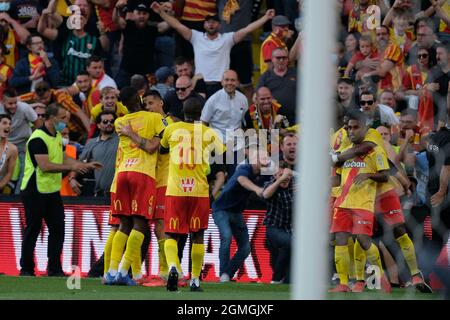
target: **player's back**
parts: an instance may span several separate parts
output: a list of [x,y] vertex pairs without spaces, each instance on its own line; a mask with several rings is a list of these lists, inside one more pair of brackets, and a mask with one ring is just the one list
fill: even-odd
[[209,169],[209,161],[212,150],[217,154],[224,153],[224,146],[218,134],[212,129],[200,123],[194,123],[178,122],[168,126],[165,131],[161,143],[162,147],[170,149],[169,172],[166,195],[177,196],[202,197],[208,197],[209,193],[209,188],[207,180],[207,172]]
[[[140,148],[128,137],[124,135],[120,135],[119,142],[119,146],[123,151],[122,156],[123,156],[118,168],[118,172],[127,171],[141,172],[148,175],[153,178],[155,178],[155,169],[157,158],[157,152],[151,154]],[[116,120],[115,125],[116,128],[125,125],[130,125],[135,133],[141,137],[148,140],[159,136],[164,129],[164,126],[162,122],[162,117],[160,114],[146,111],[140,111],[134,113],[128,114]]]

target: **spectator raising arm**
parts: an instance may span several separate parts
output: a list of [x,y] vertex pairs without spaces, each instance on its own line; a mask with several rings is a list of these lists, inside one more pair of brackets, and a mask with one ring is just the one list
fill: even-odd
[[185,40],[190,41],[190,40],[192,36],[192,30],[185,26],[181,23],[173,16],[169,15],[166,11],[167,7],[163,6],[157,2],[153,2],[151,5],[152,10],[156,13],[160,15],[160,16],[167,24],[178,32]]
[[14,32],[18,35],[20,42],[20,43],[24,45],[28,36],[30,35],[29,31],[18,22],[14,19],[10,17],[8,13],[4,12],[0,12],[0,20],[4,20],[13,28]]
[[42,11],[42,12],[41,16],[39,20],[37,31],[41,34],[46,38],[53,41],[57,38],[58,34],[58,30],[55,28],[51,28],[49,23],[51,18],[50,16],[52,15],[51,10],[47,8]]
[[272,19],[275,15],[275,11],[274,9],[271,9],[267,10],[264,16],[257,20],[251,23],[244,28],[240,29],[241,30],[236,31],[233,37],[235,44],[241,41],[250,33],[256,30],[261,27],[268,21]]

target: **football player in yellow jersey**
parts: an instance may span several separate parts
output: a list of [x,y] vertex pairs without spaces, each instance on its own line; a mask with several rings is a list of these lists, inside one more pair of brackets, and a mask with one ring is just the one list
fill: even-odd
[[[151,217],[155,209],[156,195],[156,173],[157,151],[159,147],[160,136],[165,128],[162,122],[162,116],[156,113],[139,110],[139,97],[135,89],[135,103],[129,105],[130,113],[116,120],[115,126],[119,136],[119,147],[122,151],[122,158],[118,165],[117,170],[116,192],[113,204],[116,215],[120,217],[120,226],[114,237],[112,244],[111,257],[109,270],[104,278],[105,284],[136,285],[136,280],[142,279],[141,268],[142,263],[141,256],[141,248],[145,233],[148,228],[148,221]],[[127,274],[131,266],[133,279]],[[123,87],[122,91],[131,89]],[[120,262],[122,267],[118,270]],[[125,246],[126,250],[122,257]]]
[[[391,178],[386,182],[378,184],[375,212],[383,215],[384,221],[392,227],[395,238],[401,249],[406,261],[412,277],[412,284],[421,292],[428,293],[432,292],[431,288],[426,284],[419,269],[418,268],[414,245],[406,231],[403,213],[399,197],[395,190],[395,184],[392,183],[392,177],[388,177]],[[385,143],[380,134],[374,129],[369,129],[362,143],[346,149],[344,152],[332,154],[332,161],[335,163],[346,161],[357,156],[363,156],[369,153],[376,146],[381,146],[386,155]],[[364,264],[360,263],[364,260],[364,252],[357,241],[354,247],[354,254],[356,273],[356,277],[358,281],[352,291],[361,293],[364,289]],[[410,185],[408,180],[401,167],[390,160],[391,170],[391,175],[396,177],[408,194]],[[344,137],[340,151],[343,151],[342,146],[348,145],[349,139]]]
[[161,153],[170,151],[169,171],[166,194],[165,231],[168,238],[165,242],[165,251],[167,262],[169,266],[169,274],[167,284],[167,291],[178,291],[178,275],[176,264],[178,257],[177,241],[180,235],[192,233],[192,246],[191,257],[192,261],[190,291],[203,291],[200,287],[200,275],[202,267],[205,248],[203,242],[204,229],[207,229],[210,206],[209,197],[209,187],[207,179],[207,172],[209,168],[209,156],[214,152],[216,156],[222,155],[225,150],[223,143],[218,134],[212,129],[207,127],[200,122],[201,111],[203,106],[202,102],[195,98],[189,98],[184,102],[183,109],[185,120],[169,125],[165,130],[161,142]]
[[[167,279],[168,273],[168,267],[164,251],[165,236],[164,229],[165,198],[167,184],[169,161],[169,154],[164,154],[158,153],[156,169],[156,205],[154,213],[151,219],[154,222],[155,226],[154,232],[158,242],[159,267],[160,277],[163,279]],[[147,90],[142,97],[144,104],[144,108],[146,111],[158,113],[162,115],[162,120],[165,127],[175,122],[172,117],[165,114],[163,110],[163,101],[158,91],[154,90]],[[181,267],[178,260],[177,267],[181,273]]]
[[[334,212],[330,232],[335,234],[336,243],[335,250],[335,264],[341,283],[329,292],[350,292],[348,285],[348,274],[350,263],[350,257],[348,249],[348,240],[351,234],[355,235],[364,250],[370,263],[377,266],[382,274],[381,283],[384,292],[390,292],[390,285],[383,272],[378,248],[372,242],[375,202],[378,182],[387,182],[389,166],[385,153],[379,146],[375,146],[370,152],[363,157],[358,156],[345,161],[341,168],[337,168],[337,175],[333,182],[335,186],[340,185],[341,191],[334,204]],[[353,145],[358,146],[363,142],[367,133],[366,116],[361,112],[356,110],[348,113],[348,135]]]

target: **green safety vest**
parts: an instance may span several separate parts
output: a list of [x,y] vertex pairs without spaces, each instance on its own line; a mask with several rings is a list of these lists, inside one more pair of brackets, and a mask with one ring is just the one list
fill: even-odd
[[27,142],[24,175],[20,190],[25,190],[30,179],[35,171],[36,173],[36,181],[38,192],[45,194],[59,192],[61,188],[62,177],[62,173],[55,173],[43,172],[38,165],[34,168],[28,149],[28,145],[30,141],[36,138],[41,138],[47,146],[48,151],[49,161],[56,164],[62,164],[64,159],[61,134],[58,131],[56,137],[51,136],[44,132],[43,130],[37,129],[32,134]]

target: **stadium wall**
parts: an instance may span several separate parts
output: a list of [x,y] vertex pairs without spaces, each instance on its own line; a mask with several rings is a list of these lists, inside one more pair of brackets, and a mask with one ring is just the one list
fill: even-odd
[[[104,246],[110,229],[108,224],[109,206],[90,200],[73,200],[65,201],[65,239],[62,256],[63,270],[68,273],[72,273],[72,266],[80,267],[82,276],[86,276],[92,264],[102,255]],[[22,238],[25,221],[24,210],[21,202],[16,197],[6,201],[2,200],[0,204],[0,272],[9,275],[18,275],[20,270],[20,261]],[[244,282],[270,282],[272,274],[269,253],[265,246],[265,228],[263,224],[264,210],[245,210],[244,216],[248,226],[252,250],[244,265],[239,271],[237,280]],[[217,281],[219,276],[219,260],[218,256],[220,241],[219,232],[210,215],[208,229],[205,233],[204,281]],[[47,228],[43,222],[44,227],[37,241],[35,253],[36,270],[37,274],[45,274],[47,265],[47,244],[48,232]],[[143,264],[143,272],[147,275],[157,275],[159,265],[157,241],[152,231],[152,236],[147,257]],[[189,272],[190,247],[188,242],[183,253],[182,269],[185,275]],[[236,246],[233,240],[231,251],[236,251]]]

